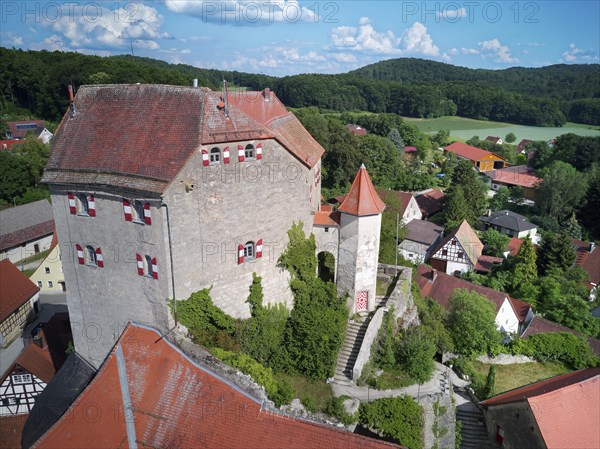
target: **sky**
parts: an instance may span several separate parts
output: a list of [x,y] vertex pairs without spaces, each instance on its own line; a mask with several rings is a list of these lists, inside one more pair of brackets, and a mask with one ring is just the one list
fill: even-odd
[[113,1],[21,1],[1,0],[0,5],[0,45],[9,48],[72,51],[101,56],[131,54],[204,68],[231,70],[281,76],[303,73],[342,73],[385,59],[408,57],[424,58],[472,68],[500,69],[514,66],[537,67],[554,64],[600,63],[600,1],[459,1],[443,2],[407,1],[358,1],[232,0],[210,1],[199,0]]

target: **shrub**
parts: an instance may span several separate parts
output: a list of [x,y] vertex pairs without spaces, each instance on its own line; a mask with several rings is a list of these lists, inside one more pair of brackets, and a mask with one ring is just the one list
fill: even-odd
[[436,352],[436,348],[434,344],[424,331],[420,328],[410,328],[405,334],[403,338],[399,341],[397,353],[399,366],[410,376],[419,383],[423,383],[430,379],[435,367],[433,359]]
[[345,425],[349,425],[357,422],[358,418],[358,413],[351,415],[348,414],[344,406],[344,401],[351,398],[348,396],[332,397],[327,403],[325,411],[327,414],[336,418]]
[[301,398],[301,402],[305,409],[310,412],[315,413],[319,411],[318,407],[314,399],[310,396],[305,396]]
[[587,342],[582,338],[567,332],[561,332],[559,333],[552,333],[536,334],[531,336],[526,339],[516,339],[512,342],[510,347],[513,354],[523,354],[534,358],[539,361],[552,361],[561,362],[569,366],[574,369],[581,369],[600,365],[600,359],[593,354]]
[[359,410],[359,420],[360,424],[366,427],[371,428],[381,433],[384,437],[392,438],[402,445],[410,449],[421,449],[423,446],[422,436],[423,418],[423,410],[420,405],[408,396],[400,396],[402,397],[385,398],[377,400],[371,403],[361,403]]
[[490,398],[493,394],[494,389],[495,385],[495,381],[496,365],[491,365],[489,369],[484,389],[483,394],[484,392],[484,398]]
[[394,366],[396,362],[394,351],[394,328],[393,305],[385,315],[381,326],[378,332],[376,343],[376,348],[374,360],[376,365],[382,368],[388,368]]
[[219,334],[232,335],[235,328],[235,320],[213,304],[210,294],[210,289],[204,289],[192,294],[187,300],[177,301],[177,316],[180,322],[188,328],[192,334],[196,343],[208,346],[219,346],[218,339],[222,343],[226,341],[226,346],[232,347],[231,341]]
[[248,355],[235,353],[218,348],[212,348],[213,355],[225,363],[233,367],[250,376],[257,383],[263,386],[268,397],[274,402],[277,407],[290,402],[294,394],[293,389],[289,383],[282,379],[277,379],[270,368],[266,368]]

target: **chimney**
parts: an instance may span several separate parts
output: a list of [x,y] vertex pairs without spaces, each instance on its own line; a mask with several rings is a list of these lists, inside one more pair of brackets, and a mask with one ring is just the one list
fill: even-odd
[[489,218],[491,215],[491,209],[487,209],[486,214]]
[[438,273],[436,269],[432,269],[432,282],[435,282],[438,275]]
[[198,88],[198,79],[193,79],[193,86],[194,88]]
[[264,101],[266,102],[270,102],[271,93],[270,92],[270,88],[266,87],[263,92],[264,97]]
[[589,247],[589,251],[590,253],[595,249],[596,245],[594,241],[592,241],[591,243],[590,241]]
[[68,85],[69,98],[70,104],[70,113],[71,117],[74,117],[77,113],[77,111],[74,102],[74,94],[73,87],[72,85]]

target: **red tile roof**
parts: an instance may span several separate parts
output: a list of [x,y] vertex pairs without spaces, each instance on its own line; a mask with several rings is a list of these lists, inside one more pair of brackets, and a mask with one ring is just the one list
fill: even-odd
[[404,148],[404,152],[407,153],[415,153],[417,152],[417,148],[413,146],[408,146]]
[[516,237],[512,237],[509,242],[507,246],[507,251],[509,252],[509,256],[515,257],[517,254],[523,242],[523,240]]
[[527,401],[536,421],[547,449],[588,449],[600,447],[600,433],[598,425],[600,421],[600,368],[591,368],[558,376],[510,391],[479,403],[485,407],[516,402]]
[[494,266],[501,264],[505,260],[502,258],[485,255],[481,255],[478,259],[475,265],[474,270],[480,272],[491,272]]
[[433,189],[430,191],[422,194],[415,197],[416,200],[420,208],[424,218],[426,218],[442,210],[443,206],[443,199],[445,195],[441,190],[437,189]]
[[158,85],[99,85],[81,87],[75,98],[75,116],[67,112],[54,138],[54,146],[42,181],[48,183],[73,183],[110,184],[126,188],[162,192],[200,146],[228,142],[275,138],[305,164],[311,167],[318,162],[323,150],[291,113],[287,112],[274,95],[269,107],[248,101],[250,92],[231,99],[227,116],[219,106],[222,101],[221,93],[204,88]]
[[12,139],[10,140],[0,140],[0,150],[10,150],[13,145],[22,143],[25,141],[16,139]]
[[[42,120],[23,120],[19,121],[6,122],[14,139],[22,139],[26,136],[28,132],[33,132],[37,136],[44,130],[45,126],[45,122]],[[36,125],[32,128],[31,125]]]
[[330,227],[328,226],[334,227],[339,226],[340,220],[340,213],[336,211],[330,211],[332,210],[326,211],[322,210],[320,211],[316,211],[314,217],[313,225],[318,226],[325,226]]
[[419,276],[417,282],[423,296],[429,297],[437,302],[444,307],[448,307],[450,298],[455,289],[464,289],[469,291],[473,291],[487,298],[494,304],[497,313],[507,298],[520,322],[524,322],[531,306],[523,301],[512,299],[506,293],[491,289],[444,273],[430,268],[425,265],[420,265],[417,270]]
[[39,288],[13,264],[7,258],[0,262],[0,323],[7,318],[22,305],[39,292]]
[[[388,189],[376,189],[376,191],[379,196],[384,202],[389,209],[400,214],[401,218],[404,215],[412,198],[413,198],[413,194],[408,192],[397,191]],[[394,205],[397,202],[401,203],[399,208],[394,206]]]
[[[335,428],[293,418],[261,408],[261,403],[204,368],[194,363],[156,331],[149,328],[129,324],[94,379],[58,422],[34,444],[35,448],[115,448],[127,447],[128,431],[122,407],[124,401],[121,390],[122,383],[128,387],[133,417],[132,428],[139,447],[222,448],[345,448],[389,448],[398,446],[365,437]],[[95,413],[92,419],[81,411],[91,404],[101,413]],[[122,351],[123,363],[116,361]],[[114,414],[109,410],[121,410]]]
[[519,166],[515,166],[491,171],[485,174],[490,177],[493,182],[530,188],[536,188],[543,180],[535,176],[533,171],[526,165]]
[[364,163],[360,168],[352,184],[350,191],[341,204],[338,209],[339,211],[354,215],[372,215],[382,213],[386,206],[377,193],[374,187],[366,169]]
[[364,128],[356,124],[347,124],[346,127],[347,130],[357,136],[363,136],[367,134],[367,130]]
[[[574,239],[571,239],[576,250],[576,264],[580,266],[588,275],[588,279],[587,286],[590,290],[600,284],[600,249],[594,244]],[[590,251],[590,247],[592,244],[592,251]]]
[[23,430],[29,414],[19,414],[21,415],[4,416],[0,418],[0,449],[16,449],[22,447],[21,442]]
[[492,155],[502,160],[505,160],[497,155],[488,151],[460,142],[455,142],[445,147],[445,151],[449,151],[454,153],[458,156],[468,159],[472,161],[478,161],[491,155]]
[[0,236],[0,251],[2,251],[22,245],[26,243],[52,234],[54,227],[54,219],[46,222],[42,223],[23,229],[4,235]]
[[31,341],[19,355],[11,367],[0,380],[0,384],[13,371],[15,366],[18,365],[47,384],[56,372],[49,350],[41,348],[36,344]]

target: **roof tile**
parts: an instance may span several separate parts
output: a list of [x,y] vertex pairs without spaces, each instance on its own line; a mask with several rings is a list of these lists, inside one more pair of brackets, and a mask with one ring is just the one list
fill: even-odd
[[379,214],[383,212],[386,206],[377,193],[374,187],[366,169],[364,163],[360,168],[352,184],[350,191],[341,204],[338,209],[341,212],[359,216],[364,215],[370,215]]
[[10,315],[37,293],[39,292],[39,288],[13,264],[7,258],[0,262],[0,322],[4,321]]

